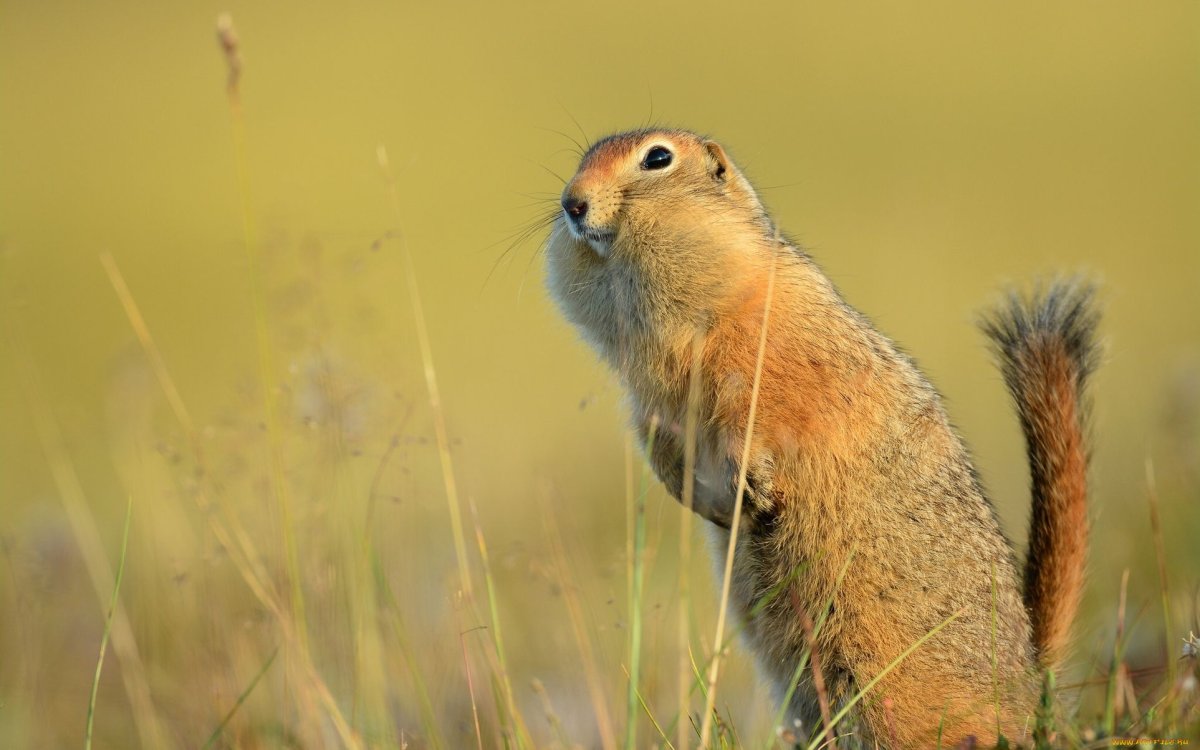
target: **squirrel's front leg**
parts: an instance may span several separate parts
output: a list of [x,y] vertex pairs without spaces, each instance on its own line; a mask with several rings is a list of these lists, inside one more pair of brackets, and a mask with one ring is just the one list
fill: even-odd
[[[715,454],[702,446],[698,448],[693,476],[693,510],[707,520],[723,528],[730,528],[736,504],[739,473],[737,462],[730,458]],[[684,444],[685,436],[675,426],[647,419],[639,425],[639,438],[654,471],[671,496],[682,503],[685,473]],[[755,518],[761,515],[760,511],[771,507],[769,474],[763,473],[770,467],[770,461],[753,461],[748,475],[743,500],[743,510]]]
[[658,478],[665,486],[669,494],[677,500],[682,501],[682,495],[684,468],[684,445],[682,436],[656,418],[650,418],[641,421],[638,425],[638,435],[643,449]]

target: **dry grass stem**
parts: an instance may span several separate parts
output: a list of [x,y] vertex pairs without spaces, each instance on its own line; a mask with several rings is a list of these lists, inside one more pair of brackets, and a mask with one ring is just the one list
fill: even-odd
[[616,750],[617,744],[606,699],[604,686],[587,626],[587,621],[575,587],[569,572],[569,565],[561,534],[553,508],[546,498],[542,497],[542,515],[551,549],[555,579],[567,608],[573,634],[581,656],[585,678],[593,708],[602,747],[606,750]]
[[[423,306],[410,251],[401,236],[400,241],[401,251],[416,330],[429,402],[434,422],[435,434],[459,571],[461,588],[467,600],[472,600],[473,587],[466,549],[460,502],[458,496],[448,434]],[[380,144],[377,148],[377,160],[388,186],[390,200],[397,229],[402,222],[402,212],[399,198],[386,149]]]
[[701,367],[703,352],[703,333],[698,331],[693,339],[689,379],[688,397],[684,428],[684,467],[681,497],[684,511],[680,520],[678,643],[679,658],[678,669],[679,703],[678,707],[676,747],[680,750],[687,750],[690,743],[690,724],[682,719],[690,715],[690,698],[694,682],[690,652],[690,579],[698,421],[701,389]]
[[146,668],[138,648],[128,614],[119,599],[113,603],[112,612],[108,614],[109,601],[116,586],[113,572],[107,561],[100,533],[81,482],[70,458],[60,429],[40,385],[43,380],[30,354],[25,349],[17,350],[10,330],[9,338],[26,398],[32,410],[35,429],[49,468],[102,613],[111,620],[111,643],[121,667],[120,671],[140,742],[145,746],[167,748],[173,746],[159,716],[148,681]]
[[800,620],[808,646],[809,660],[811,668],[813,687],[818,699],[818,704],[821,715],[823,728],[828,747],[836,748],[836,738],[831,717],[830,704],[823,673],[819,651],[816,646],[814,627],[811,617],[804,609],[795,592],[794,588],[789,587],[793,606]]
[[708,678],[706,703],[702,721],[700,745],[703,749],[708,747],[711,734],[713,712],[715,704],[720,662],[724,646],[724,633],[732,581],[732,570],[742,511],[744,495],[747,488],[747,477],[752,440],[765,354],[770,314],[773,298],[777,257],[773,252],[769,269],[765,296],[763,317],[748,415],[745,440],[741,457],[734,509],[730,530],[730,538],[724,566],[722,587],[714,646],[714,652]]

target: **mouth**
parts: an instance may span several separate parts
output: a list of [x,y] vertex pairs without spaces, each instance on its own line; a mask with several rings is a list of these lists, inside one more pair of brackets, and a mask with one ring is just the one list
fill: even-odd
[[616,233],[612,230],[581,226],[568,219],[567,224],[572,236],[587,243],[599,256],[606,257],[611,248]]

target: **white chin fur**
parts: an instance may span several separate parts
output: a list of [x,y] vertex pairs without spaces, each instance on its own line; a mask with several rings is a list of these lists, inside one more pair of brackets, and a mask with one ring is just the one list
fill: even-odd
[[588,237],[584,239],[590,247],[602,258],[607,257],[611,249],[611,240],[606,238],[596,238]]
[[572,237],[579,241],[586,243],[596,254],[602,258],[606,258],[611,251],[612,241],[612,236],[587,230],[581,232],[573,223],[568,220],[566,226]]

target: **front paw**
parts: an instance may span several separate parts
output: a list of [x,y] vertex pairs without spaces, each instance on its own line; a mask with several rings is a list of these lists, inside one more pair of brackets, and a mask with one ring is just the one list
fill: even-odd
[[740,491],[742,522],[757,526],[769,524],[775,508],[773,485],[769,462],[758,462],[748,471],[743,484],[737,463],[732,458],[699,463],[696,473],[695,508],[697,513],[721,527],[730,529],[734,515],[737,511]]

